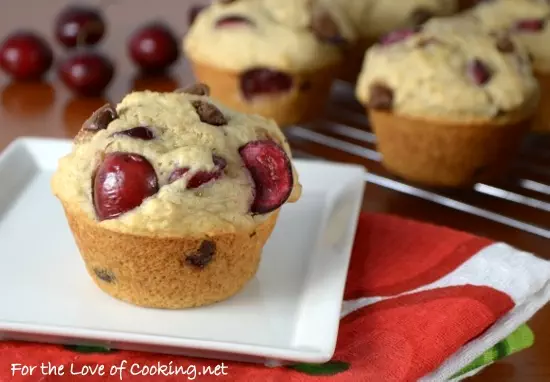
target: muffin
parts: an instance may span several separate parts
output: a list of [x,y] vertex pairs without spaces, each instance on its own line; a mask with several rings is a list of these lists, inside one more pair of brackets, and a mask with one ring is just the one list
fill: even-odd
[[274,228],[281,205],[299,200],[301,189],[297,174],[292,164],[289,147],[276,123],[259,116],[241,114],[217,104],[209,98],[207,86],[197,85],[174,93],[136,92],[127,95],[117,106],[105,105],[92,115],[75,138],[72,152],[61,159],[51,182],[53,192],[61,203],[88,273],[99,288],[115,298],[143,307],[175,309],[205,305],[226,299],[235,294],[255,275],[260,261],[262,249]]
[[347,54],[344,68],[340,76],[342,80],[354,83],[361,69],[366,49],[377,42],[381,38],[394,30],[406,28],[415,28],[435,16],[445,16],[453,14],[458,8],[456,0],[401,0],[397,1],[377,0],[332,0],[343,8],[355,29],[358,36],[356,42]]
[[328,2],[313,0],[237,0],[215,2],[197,15],[184,40],[184,49],[191,62],[196,79],[211,86],[213,98],[238,111],[256,114],[275,120],[281,127],[313,119],[326,104],[332,82],[339,70],[345,46],[353,39],[353,30],[337,7],[331,7]]
[[527,48],[532,58],[535,75],[539,82],[541,90],[541,102],[533,126],[534,131],[545,133],[550,133],[550,3],[545,0],[496,0],[489,2],[484,2],[475,7],[471,12],[488,32],[508,32]]
[[443,19],[434,19],[416,31],[406,30],[398,32],[368,50],[356,89],[357,98],[367,106],[371,124],[376,136],[384,167],[394,174],[411,181],[438,187],[467,187],[476,182],[496,179],[504,173],[506,166],[516,152],[523,136],[528,129],[539,99],[539,91],[526,50],[512,38],[487,34],[475,28],[467,28],[468,22],[447,22]]

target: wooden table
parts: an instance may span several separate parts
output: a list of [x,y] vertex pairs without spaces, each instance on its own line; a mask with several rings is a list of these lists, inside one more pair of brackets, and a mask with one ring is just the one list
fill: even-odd
[[[361,110],[351,99],[351,90],[338,85],[336,99],[327,109],[326,121],[303,127],[288,129],[288,136],[298,156],[316,156],[338,161],[363,163],[371,172],[370,181],[364,203],[364,210],[390,213],[452,227],[506,242],[550,259],[550,208],[550,181],[550,139],[531,139],[533,144],[527,148],[515,167],[510,182],[504,185],[480,185],[476,192],[442,192],[411,186],[387,174],[380,165],[374,148],[375,138],[368,130],[368,123]],[[104,103],[105,99],[74,99],[56,80],[53,71],[47,82],[40,84],[12,84],[3,76],[0,81],[0,150],[19,136],[73,137],[88,114]],[[105,98],[117,102],[127,92],[134,89],[172,90],[193,81],[184,59],[173,69],[171,76],[154,79],[140,78],[127,59],[125,42],[130,32],[142,22],[157,18],[166,19],[179,34],[185,33],[189,2],[178,0],[117,0],[107,8],[109,34],[98,48],[115,59],[117,75]],[[532,348],[506,359],[487,369],[472,380],[503,382],[550,381],[550,307],[546,307],[529,323],[536,334],[536,344]],[[60,0],[3,0],[0,15],[0,37],[18,28],[32,28],[44,34],[53,45],[52,33],[54,17],[66,1]],[[56,59],[66,54],[56,47]],[[505,224],[494,221],[504,219]]]

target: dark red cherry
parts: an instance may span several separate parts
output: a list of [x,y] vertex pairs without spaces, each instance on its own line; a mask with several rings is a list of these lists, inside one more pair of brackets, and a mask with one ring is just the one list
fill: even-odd
[[475,59],[469,63],[467,67],[467,72],[472,81],[478,85],[483,85],[487,83],[491,79],[492,75],[491,71],[487,65],[482,61],[478,59]]
[[293,86],[293,78],[286,73],[266,68],[256,68],[247,71],[241,74],[240,83],[241,92],[246,99],[251,99],[257,96],[261,95],[282,93],[289,92]]
[[230,15],[221,18],[217,20],[216,25],[217,28],[240,27],[244,26],[249,27],[254,26],[254,23],[249,19],[243,16],[237,15]]
[[17,81],[31,81],[41,79],[46,72],[51,68],[53,61],[53,53],[50,47],[45,40],[33,32],[25,31],[21,31],[7,36],[0,45],[0,66],[4,72]]
[[[212,171],[198,171],[188,180],[187,185],[187,189],[194,189],[199,187],[205,184],[220,178],[223,174],[223,171],[227,165],[226,160],[218,156],[215,155],[213,156],[214,168]],[[189,170],[188,166],[184,168],[178,168],[173,171],[169,177],[168,183],[171,183],[179,179],[185,175]]]
[[413,28],[409,29],[403,29],[394,31],[387,34],[381,38],[380,43],[383,45],[390,45],[404,40],[415,34],[419,31],[419,28]]
[[71,5],[63,10],[56,19],[55,26],[55,36],[58,42],[67,48],[73,48],[79,46],[89,46],[97,44],[104,36],[106,28],[102,14],[98,9],[85,6],[77,6]]
[[100,220],[112,219],[141,205],[144,199],[158,193],[158,180],[154,169],[147,159],[137,154],[118,152],[107,154],[102,163],[97,170],[93,180],[93,193],[94,205],[97,215]]
[[291,163],[289,158],[284,150],[272,140],[261,140],[251,142],[240,148],[239,151],[241,157],[253,180],[255,188],[255,198],[251,208],[251,213],[264,214],[275,210],[284,204],[291,194],[293,186],[293,177]]
[[169,27],[161,23],[151,23],[140,28],[132,34],[128,46],[130,58],[142,71],[149,72],[160,72],[165,70],[177,61],[179,57],[179,46],[177,38]]
[[120,131],[113,134],[113,136],[126,136],[138,139],[145,140],[151,140],[155,138],[155,134],[154,133],[150,128],[144,126],[140,126],[138,127],[133,128],[126,130]]
[[534,32],[543,30],[546,24],[546,20],[542,19],[523,19],[525,20],[520,20],[515,24],[514,29],[518,31],[523,31]]
[[74,93],[81,96],[97,96],[102,94],[111,81],[114,75],[114,66],[110,60],[105,56],[99,53],[98,52],[78,52],[69,57],[61,63],[58,69],[58,75],[62,82]]

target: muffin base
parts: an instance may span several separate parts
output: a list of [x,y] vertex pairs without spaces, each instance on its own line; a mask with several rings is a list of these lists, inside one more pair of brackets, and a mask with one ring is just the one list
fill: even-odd
[[[227,299],[240,291],[257,272],[263,247],[275,227],[278,211],[273,214],[253,231],[218,234],[213,236],[181,237],[168,237],[142,236],[111,231],[104,228],[80,211],[76,211],[63,203],[66,216],[88,273],[99,288],[111,296],[123,301],[143,307],[154,308],[177,309],[207,305]],[[185,256],[196,253],[205,239],[215,244],[215,251],[211,261],[202,268],[188,263]]]
[[478,182],[499,179],[506,171],[509,163],[517,152],[525,134],[529,129],[533,110],[529,113],[519,114],[493,121],[465,123],[455,123],[442,120],[434,120],[420,119],[397,115],[385,111],[369,110],[369,117],[378,142],[378,149],[382,155],[382,164],[390,172],[409,181],[435,187],[468,187]]
[[540,90],[541,96],[539,106],[533,124],[533,131],[539,133],[550,134],[550,73],[543,73],[535,71],[535,75],[538,80],[540,86]]
[[287,73],[293,77],[294,88],[288,92],[277,94],[259,96],[251,100],[246,100],[243,96],[240,89],[240,74],[193,61],[192,65],[194,74],[197,80],[210,86],[211,92],[211,97],[234,110],[249,114],[258,114],[275,121],[281,127],[307,122],[315,119],[324,108],[329,97],[332,83],[338,71],[338,67],[330,67],[307,73]]

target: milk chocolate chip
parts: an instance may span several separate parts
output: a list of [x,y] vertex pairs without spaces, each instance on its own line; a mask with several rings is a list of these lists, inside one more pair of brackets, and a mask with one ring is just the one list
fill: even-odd
[[94,112],[90,118],[84,122],[83,129],[91,131],[96,131],[106,129],[110,123],[114,120],[118,118],[117,110],[110,104],[106,104]]
[[198,100],[191,102],[196,111],[199,116],[200,120],[204,123],[216,126],[226,125],[227,121],[225,117],[221,111],[216,107],[210,103],[203,101]]
[[216,246],[214,242],[209,240],[204,240],[201,245],[197,252],[190,254],[185,257],[185,262],[188,264],[202,269],[211,262],[215,254]]
[[373,109],[380,110],[391,110],[393,106],[393,90],[387,86],[383,84],[373,84],[370,88],[370,96],[369,107]]
[[100,279],[108,283],[116,282],[116,278],[112,272],[106,269],[99,268],[95,268],[94,271],[95,275]]
[[175,91],[177,93],[183,93],[192,95],[203,96],[209,96],[210,94],[210,89],[208,85],[200,83],[197,83]]

